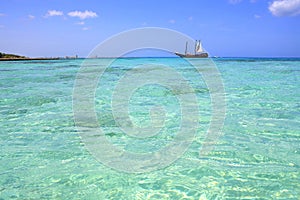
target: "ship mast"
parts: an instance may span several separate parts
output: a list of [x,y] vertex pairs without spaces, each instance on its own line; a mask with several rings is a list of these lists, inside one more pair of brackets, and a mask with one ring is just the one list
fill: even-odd
[[186,42],[185,55],[187,55],[187,52],[188,42]]
[[196,55],[197,47],[197,39],[195,42],[194,54]]

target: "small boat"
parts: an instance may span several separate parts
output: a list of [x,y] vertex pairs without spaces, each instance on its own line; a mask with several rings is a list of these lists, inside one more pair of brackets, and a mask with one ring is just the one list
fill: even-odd
[[203,50],[202,45],[200,40],[196,40],[195,45],[195,50],[194,54],[189,53],[187,52],[188,42],[186,42],[185,54],[180,54],[182,53],[175,52],[176,55],[184,58],[206,58],[208,57],[208,53]]

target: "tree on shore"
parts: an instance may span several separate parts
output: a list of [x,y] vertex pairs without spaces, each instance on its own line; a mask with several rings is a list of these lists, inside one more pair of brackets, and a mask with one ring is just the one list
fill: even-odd
[[23,56],[12,54],[8,54],[0,52],[0,58],[25,58],[25,56]]

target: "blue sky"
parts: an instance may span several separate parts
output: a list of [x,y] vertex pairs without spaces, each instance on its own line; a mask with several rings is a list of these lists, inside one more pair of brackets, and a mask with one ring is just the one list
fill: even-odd
[[[206,50],[213,56],[288,57],[300,57],[300,0],[191,0],[180,1],[162,0],[129,0],[123,1],[92,0],[0,0],[0,52],[15,53],[32,57],[47,56],[45,57],[73,55],[86,56],[98,44],[109,37],[120,32],[135,28],[148,27],[159,27],[172,29],[186,34],[196,39],[201,39]],[[183,51],[184,45],[177,51]]]

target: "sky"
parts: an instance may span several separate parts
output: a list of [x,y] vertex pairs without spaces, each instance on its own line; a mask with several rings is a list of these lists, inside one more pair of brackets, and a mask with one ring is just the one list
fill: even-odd
[[[57,0],[0,0],[0,52],[13,53],[30,57],[50,57],[79,55],[81,57],[85,57],[101,42],[118,33],[136,28],[151,27],[158,27],[171,29],[185,34],[195,39],[201,39],[204,48],[211,56],[232,57],[300,57],[300,0],[187,0],[183,1],[165,0]],[[184,43],[178,51],[184,51]]]

